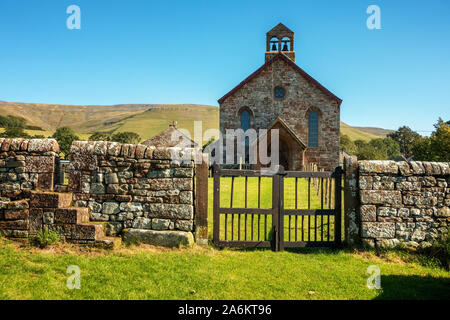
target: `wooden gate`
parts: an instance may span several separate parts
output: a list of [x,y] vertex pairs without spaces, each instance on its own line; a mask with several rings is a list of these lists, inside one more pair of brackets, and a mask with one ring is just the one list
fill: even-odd
[[319,172],[285,171],[280,165],[276,174],[272,175],[265,175],[261,170],[247,170],[221,169],[216,165],[214,172],[213,241],[217,247],[264,247],[271,248],[275,251],[281,251],[286,247],[328,246],[333,247],[341,245],[341,168],[337,167],[334,172]]

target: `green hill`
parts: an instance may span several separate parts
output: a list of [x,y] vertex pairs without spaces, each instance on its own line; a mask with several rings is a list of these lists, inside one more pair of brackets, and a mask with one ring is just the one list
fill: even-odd
[[382,137],[383,136],[373,134],[365,131],[360,130],[354,127],[352,127],[341,121],[341,127],[340,125],[341,133],[347,135],[350,139],[354,141],[357,140],[370,141],[370,140]]
[[[130,131],[138,133],[144,141],[165,129],[173,121],[178,121],[178,128],[188,129],[193,135],[194,121],[202,121],[202,131],[219,127],[219,107],[190,104],[166,105],[144,104],[130,104],[97,106],[89,105],[82,106],[78,105],[63,105],[8,102],[0,101],[0,115],[11,115],[24,117],[30,125],[41,128],[43,130],[34,130],[29,134],[42,134],[49,137],[60,126],[70,126],[84,139],[94,132],[103,132],[112,133]],[[347,135],[353,140],[360,139],[366,141],[385,136],[389,130],[368,127],[360,128],[353,127],[341,122],[341,132]]]

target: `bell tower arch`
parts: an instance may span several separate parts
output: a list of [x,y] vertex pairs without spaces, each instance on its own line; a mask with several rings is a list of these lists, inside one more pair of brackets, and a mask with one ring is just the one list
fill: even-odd
[[280,52],[284,54],[293,61],[295,62],[294,39],[294,32],[281,23],[280,23],[269,31],[266,35],[266,44],[265,63],[272,58]]

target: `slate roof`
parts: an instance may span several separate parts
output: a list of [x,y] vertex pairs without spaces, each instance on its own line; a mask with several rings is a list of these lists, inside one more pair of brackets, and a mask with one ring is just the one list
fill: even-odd
[[142,143],[143,144],[148,146],[163,147],[198,147],[197,143],[185,135],[174,126],[176,125],[169,125],[169,128],[168,128],[151,138]]

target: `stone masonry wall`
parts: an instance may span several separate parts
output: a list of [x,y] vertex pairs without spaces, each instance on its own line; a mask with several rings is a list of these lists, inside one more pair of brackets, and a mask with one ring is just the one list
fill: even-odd
[[370,246],[384,247],[397,246],[401,244],[417,247],[429,246],[435,240],[442,235],[447,233],[450,225],[450,191],[449,187],[450,179],[450,163],[375,161],[359,161],[359,197],[360,235],[363,243]]
[[74,205],[78,207],[89,207],[90,221],[101,221],[106,222],[106,235],[118,235],[125,229],[193,232],[194,228],[193,186],[194,168],[193,162],[184,163],[172,160],[172,152],[175,148],[158,148],[141,145],[133,145],[110,142],[74,142],[71,147],[70,158],[68,191],[73,193]]
[[12,237],[25,238],[29,236],[29,202],[24,199],[29,199],[32,190],[44,190],[49,191],[53,190],[53,185],[55,169],[55,162],[59,152],[59,147],[56,140],[50,139],[8,139],[0,138],[0,232],[5,235]]

